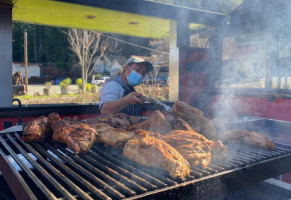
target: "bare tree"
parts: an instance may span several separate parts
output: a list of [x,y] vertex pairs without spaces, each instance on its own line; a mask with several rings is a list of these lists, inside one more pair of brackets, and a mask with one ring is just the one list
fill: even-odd
[[70,49],[77,55],[78,61],[82,69],[83,90],[84,94],[86,90],[87,78],[93,73],[94,69],[94,65],[97,60],[102,58],[108,53],[114,51],[117,47],[117,41],[112,42],[108,38],[104,36],[99,32],[88,31],[86,30],[69,29],[66,33],[71,47]]
[[150,77],[152,81],[152,87],[154,87],[158,84],[157,83],[156,79],[159,72],[160,67],[158,66],[154,66],[154,70],[150,72],[149,73]]

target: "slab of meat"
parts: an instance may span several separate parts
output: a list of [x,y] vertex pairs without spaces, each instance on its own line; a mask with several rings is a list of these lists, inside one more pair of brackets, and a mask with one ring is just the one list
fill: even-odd
[[70,118],[66,117],[63,119],[61,119],[58,113],[50,113],[48,116],[48,121],[53,131],[58,127],[63,125],[76,123],[80,123],[80,122],[76,117],[74,118]]
[[89,125],[78,122],[77,121],[73,119],[71,120],[67,118],[55,123],[56,124],[53,123],[54,130],[52,138],[53,140],[54,141],[66,144],[68,148],[74,152],[75,154],[82,153],[89,151],[95,141],[98,134],[95,129],[91,128]]
[[211,148],[213,144],[213,142],[207,139],[203,136],[193,131],[172,130],[167,134],[160,138],[166,142],[177,150],[189,163],[191,167],[199,167],[204,168],[208,166],[210,164],[211,160]]
[[42,141],[49,136],[50,129],[51,130],[48,122],[48,118],[44,116],[42,116],[38,118],[30,121],[24,124],[23,127],[23,135],[21,139],[24,141],[28,142],[29,141]]
[[125,145],[123,151],[123,156],[131,160],[141,164],[148,167],[157,167],[165,170],[169,172],[169,173],[172,178],[176,178],[178,177],[182,178],[189,175],[190,171],[188,162],[182,157],[178,151],[165,142],[154,137],[150,137],[146,131],[138,130],[136,132],[137,136],[129,140]]
[[184,120],[180,119],[179,119],[175,121],[174,128],[172,129],[176,130],[180,130],[191,131],[195,132],[190,125],[185,122]]
[[98,133],[98,137],[97,141],[109,146],[119,147],[123,147],[128,140],[132,138],[136,134],[132,131],[129,131],[115,128],[107,124],[103,123],[92,123],[92,120],[89,125],[90,126],[95,129]]
[[216,130],[211,121],[207,119],[202,111],[196,108],[190,106],[183,102],[179,101],[176,101],[173,107],[173,111],[177,118],[181,118],[182,119],[186,122],[197,132],[205,136],[207,139],[216,140],[217,136],[216,134]]
[[226,143],[227,142],[233,142],[245,144],[252,146],[269,150],[274,150],[275,148],[275,146],[271,139],[270,139],[266,136],[263,134],[251,131],[245,130],[226,130],[228,131],[224,131],[221,137],[221,140]]
[[141,129],[146,131],[153,132],[157,132],[161,134],[165,134],[171,130],[172,129],[170,124],[168,122],[165,117],[160,111],[157,110],[153,112],[147,120],[138,124],[132,126],[132,129],[135,130]]
[[142,121],[140,118],[134,116],[130,116],[124,113],[117,113],[113,114],[110,114],[98,116],[94,118],[84,120],[84,123],[91,124],[103,123],[108,124],[113,127],[116,128],[126,130],[130,127],[130,125],[138,123]]

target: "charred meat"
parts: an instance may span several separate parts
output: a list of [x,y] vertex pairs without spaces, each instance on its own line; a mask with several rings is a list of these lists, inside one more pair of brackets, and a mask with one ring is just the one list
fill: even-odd
[[178,151],[165,142],[154,137],[149,136],[147,132],[140,130],[136,131],[137,136],[129,140],[125,145],[123,151],[123,156],[129,159],[148,167],[157,167],[165,170],[169,172],[169,173],[172,178],[176,178],[178,177],[182,178],[189,175],[190,171],[188,162],[182,157]]
[[226,130],[228,131],[224,131],[221,137],[222,141],[226,143],[228,142],[230,143],[232,142],[246,144],[252,146],[269,150],[275,150],[275,146],[271,139],[270,139],[266,136],[263,134],[257,132],[245,130]]
[[46,140],[44,139],[48,137],[50,130],[51,130],[48,122],[48,118],[44,116],[42,116],[38,118],[30,121],[24,124],[23,127],[24,132],[23,133],[22,140],[27,142],[30,141],[41,141]]
[[75,154],[82,153],[89,151],[95,141],[98,134],[95,129],[91,128],[89,125],[78,122],[76,122],[70,123],[68,119],[67,121],[66,118],[64,121],[60,121],[54,125],[54,129],[53,136],[52,135],[53,141],[54,141],[66,144],[68,148],[74,152]]

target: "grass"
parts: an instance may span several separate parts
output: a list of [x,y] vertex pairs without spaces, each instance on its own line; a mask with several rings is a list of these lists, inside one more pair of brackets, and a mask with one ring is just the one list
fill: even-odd
[[[99,93],[84,93],[86,94],[76,93],[78,94],[58,95],[53,95],[49,96],[45,95],[37,95],[31,96],[27,95],[23,96],[18,96],[18,97],[21,101],[23,105],[34,104],[52,104],[73,103],[88,103],[95,102],[93,103],[99,102]],[[167,86],[156,86],[146,85],[144,84],[136,87],[136,91],[146,96],[154,99],[159,100],[167,101],[169,98],[169,87]]]

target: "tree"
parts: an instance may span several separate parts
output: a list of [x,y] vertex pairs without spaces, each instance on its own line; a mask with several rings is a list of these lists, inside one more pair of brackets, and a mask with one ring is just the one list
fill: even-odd
[[66,33],[68,37],[68,40],[70,45],[70,49],[76,54],[77,58],[82,70],[82,88],[84,93],[86,92],[87,78],[93,73],[94,69],[94,65],[97,60],[100,59],[110,52],[114,51],[117,47],[117,42],[115,41],[113,42],[99,32],[88,31],[86,30],[69,29]]

